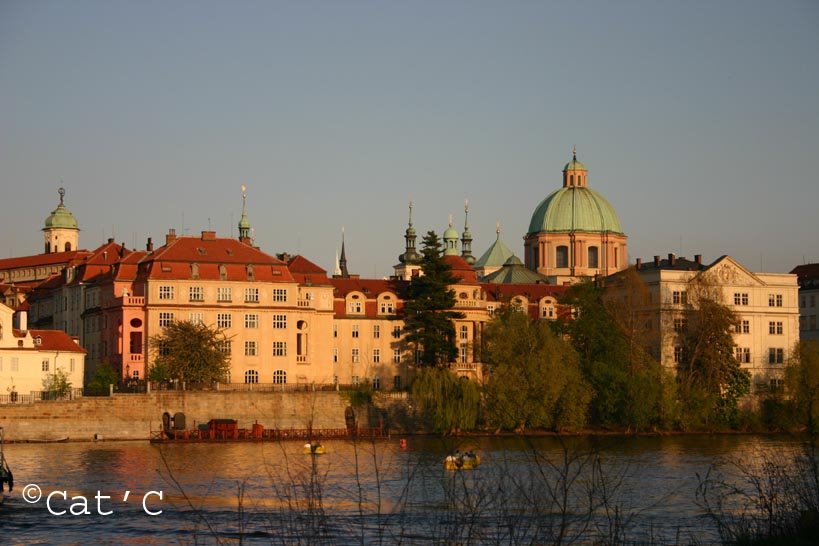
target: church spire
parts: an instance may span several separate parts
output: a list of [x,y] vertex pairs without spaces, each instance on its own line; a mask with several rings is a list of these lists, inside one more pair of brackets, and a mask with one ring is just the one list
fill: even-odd
[[250,245],[252,244],[251,231],[251,226],[247,217],[246,208],[247,188],[243,183],[241,186],[243,203],[241,219],[238,225],[239,231],[239,241],[246,244]]
[[339,264],[340,274],[341,278],[349,278],[349,272],[348,272],[346,255],[345,246],[345,232],[342,226],[342,239],[341,252],[339,260]]
[[472,236],[469,230],[468,223],[468,213],[469,209],[468,204],[468,199],[466,199],[464,207],[465,213],[465,218],[464,229],[461,240],[462,242],[462,251],[461,255],[469,265],[474,265],[475,259],[471,252]]
[[405,233],[405,252],[399,255],[399,262],[403,264],[415,264],[420,262],[421,257],[416,250],[416,232],[412,222],[412,213],[413,205],[412,201],[409,201],[409,217],[408,226]]

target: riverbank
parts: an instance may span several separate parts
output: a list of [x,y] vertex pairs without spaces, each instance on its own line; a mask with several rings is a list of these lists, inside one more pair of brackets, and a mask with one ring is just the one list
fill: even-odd
[[186,427],[195,427],[212,419],[235,419],[239,428],[250,428],[257,423],[268,429],[336,429],[345,427],[345,409],[348,404],[338,392],[258,393],[226,392],[160,391],[142,394],[116,394],[106,397],[85,397],[73,400],[41,402],[0,406],[0,426],[4,427],[7,442],[41,442],[63,440],[74,442],[101,440],[149,440],[152,432],[162,429],[162,416],[166,412],[172,416],[180,412],[185,415]]

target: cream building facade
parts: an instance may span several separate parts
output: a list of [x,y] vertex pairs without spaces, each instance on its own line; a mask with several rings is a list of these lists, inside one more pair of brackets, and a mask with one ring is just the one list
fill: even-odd
[[[736,313],[738,321],[734,329],[735,357],[744,369],[750,372],[752,380],[752,392],[763,392],[781,387],[785,368],[792,353],[800,339],[799,322],[798,289],[796,274],[753,272],[729,256],[722,256],[708,266],[704,264],[698,254],[693,261],[670,254],[665,260],[656,255],[653,261],[644,262],[638,259],[634,269],[645,284],[646,294],[638,310],[645,318],[645,325],[650,342],[649,351],[664,366],[673,370],[682,357],[680,335],[686,327],[686,312],[699,293],[706,289],[709,296],[715,296]],[[605,280],[613,298],[621,297],[617,281],[623,275],[616,275]]]

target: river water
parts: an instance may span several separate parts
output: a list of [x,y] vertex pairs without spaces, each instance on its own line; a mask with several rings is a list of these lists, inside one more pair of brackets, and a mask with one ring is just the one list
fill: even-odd
[[[618,529],[628,541],[661,544],[716,543],[715,526],[696,504],[697,485],[714,462],[731,460],[756,461],[768,453],[787,461],[800,445],[789,437],[742,435],[687,435],[683,436],[570,438],[488,438],[450,439],[409,437],[404,448],[398,438],[371,442],[327,441],[325,455],[306,455],[300,442],[287,442],[154,445],[146,442],[116,442],[6,445],[6,456],[15,475],[15,489],[0,508],[0,543],[9,544],[423,544],[546,544],[568,539],[587,544]],[[453,472],[442,469],[443,457],[456,449],[479,452],[482,464],[474,470]]]

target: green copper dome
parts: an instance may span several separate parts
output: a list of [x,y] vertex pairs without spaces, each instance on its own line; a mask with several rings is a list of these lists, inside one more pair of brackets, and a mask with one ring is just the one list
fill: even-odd
[[557,190],[545,198],[535,210],[532,216],[528,232],[532,233],[547,232],[567,232],[574,231],[623,233],[617,213],[608,201],[600,194],[586,187],[564,187]]
[[44,228],[45,229],[63,228],[68,229],[78,229],[78,224],[74,216],[64,205],[63,201],[65,193],[65,189],[61,188],[59,189],[60,199],[60,203],[56,209],[46,218]]
[[443,235],[443,240],[453,240],[457,241],[459,237],[459,235],[457,231],[450,225],[444,232]]
[[563,171],[579,170],[586,171],[588,170],[583,163],[575,158],[567,163],[564,167]]

